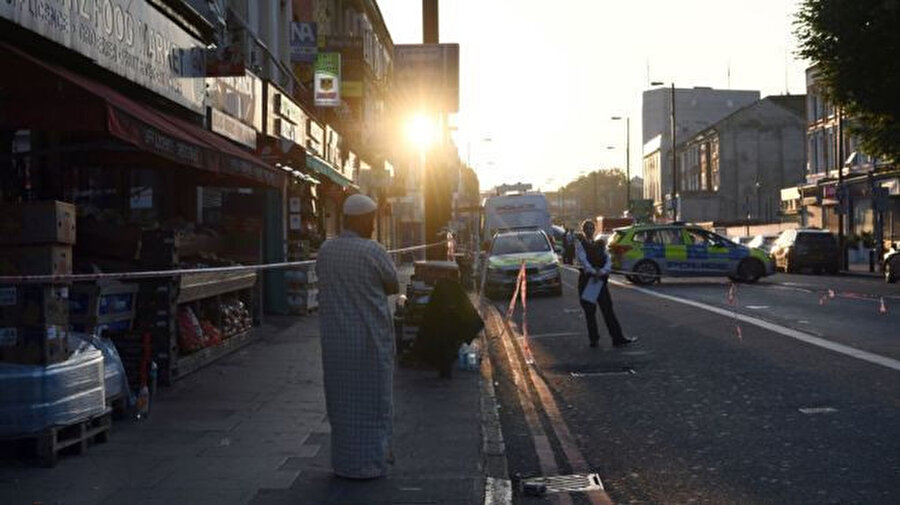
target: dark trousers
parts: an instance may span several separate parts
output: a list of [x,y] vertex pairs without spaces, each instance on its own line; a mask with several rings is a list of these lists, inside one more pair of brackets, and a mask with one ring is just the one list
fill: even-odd
[[619,322],[614,312],[612,301],[607,281],[602,288],[597,300],[597,304],[587,302],[580,298],[580,294],[587,282],[587,276],[580,276],[579,281],[579,300],[585,314],[589,338],[591,342],[597,342],[599,339],[599,335],[596,316],[596,309],[599,307],[603,316],[605,324],[613,342],[616,343],[624,341],[624,336]]

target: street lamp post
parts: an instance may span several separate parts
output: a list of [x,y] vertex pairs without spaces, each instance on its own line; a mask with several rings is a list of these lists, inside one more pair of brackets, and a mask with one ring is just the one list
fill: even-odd
[[[672,185],[671,198],[673,210],[672,213],[674,222],[678,220],[678,207],[677,202],[678,178],[676,150],[675,92],[675,85],[673,81],[671,84],[670,109],[670,121],[672,169]],[[650,82],[654,86],[664,85],[664,82]]]
[[[630,116],[625,116],[626,128],[626,199],[626,210],[630,211],[631,207],[630,202],[631,202],[630,193],[631,180],[630,173]],[[620,120],[623,118],[615,115],[611,120]]]

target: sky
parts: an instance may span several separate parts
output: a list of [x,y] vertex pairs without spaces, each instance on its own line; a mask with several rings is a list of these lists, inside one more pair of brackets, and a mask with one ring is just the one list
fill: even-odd
[[[681,88],[708,86],[716,88],[760,90],[762,96],[805,93],[805,62],[797,58],[792,23],[801,0],[440,0],[440,43],[460,43],[460,110],[456,118],[457,142],[462,160],[470,160],[484,189],[503,183],[526,182],[546,191],[555,190],[587,171],[625,167],[626,128],[622,121],[611,121],[611,116],[630,116],[631,174],[641,176],[641,94],[655,80]],[[377,0],[395,44],[422,43],[421,0]]]

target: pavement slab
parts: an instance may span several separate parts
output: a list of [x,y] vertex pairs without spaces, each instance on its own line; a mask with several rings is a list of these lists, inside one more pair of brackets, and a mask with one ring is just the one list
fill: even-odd
[[84,456],[64,456],[56,467],[47,470],[19,460],[0,461],[0,503],[12,505],[53,504],[205,504],[314,503],[318,505],[411,503],[482,504],[484,487],[481,427],[481,378],[478,372],[457,370],[452,380],[439,379],[435,371],[398,369],[395,378],[395,464],[389,477],[361,483],[334,477],[330,467],[330,429],[325,408],[317,316],[306,317],[273,317],[255,331],[255,342],[163,389],[154,398],[149,419],[115,419],[108,443],[92,445]]

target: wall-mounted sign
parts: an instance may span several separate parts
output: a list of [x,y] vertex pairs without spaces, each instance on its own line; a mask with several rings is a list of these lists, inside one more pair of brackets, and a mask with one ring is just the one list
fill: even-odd
[[301,198],[296,196],[289,198],[289,212],[294,213],[301,213]]
[[268,98],[268,108],[266,134],[269,136],[284,139],[300,146],[306,146],[306,125],[308,117],[304,110],[287,95],[270,82],[266,82]]
[[393,83],[399,94],[415,105],[428,104],[432,109],[443,112],[457,112],[459,107],[459,44],[417,44],[415,45],[396,45],[394,53],[394,70]]
[[204,110],[205,45],[176,24],[145,0],[61,1],[35,1],[0,1],[0,17],[49,39],[93,60],[96,64],[190,109],[202,114]]
[[274,97],[274,112],[278,115],[298,125],[302,123],[305,115],[300,107],[282,93],[277,93]]
[[298,127],[283,118],[275,118],[274,122],[275,126],[275,132],[277,136],[283,139],[288,140],[296,144],[298,135]]
[[325,138],[325,129],[314,120],[310,118],[308,122],[308,131],[307,146],[309,150],[316,154],[322,154]]
[[316,23],[306,22],[291,22],[290,36],[291,62],[304,62],[311,63],[315,61],[317,52],[317,27]]
[[253,128],[230,116],[214,108],[210,108],[210,126],[211,130],[229,139],[242,144],[255,150],[257,146],[257,131]]
[[345,98],[359,98],[363,97],[363,81],[348,81],[346,80],[342,82],[342,93]]
[[300,214],[290,214],[289,221],[289,227],[291,231],[297,231],[302,229],[302,220]]
[[317,54],[315,62],[314,77],[314,102],[316,106],[331,107],[338,107],[341,103],[341,95],[340,91],[341,83],[341,54],[337,52],[326,52]]
[[220,77],[207,79],[208,103],[209,107],[216,109],[226,114],[259,132],[263,131],[263,85],[261,80],[248,71],[245,75],[232,77]]

